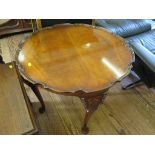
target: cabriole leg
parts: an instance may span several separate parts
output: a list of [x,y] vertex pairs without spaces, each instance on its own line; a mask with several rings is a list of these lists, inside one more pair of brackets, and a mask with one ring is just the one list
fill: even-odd
[[89,120],[91,116],[97,109],[99,105],[100,104],[102,103],[106,96],[105,92],[104,94],[99,94],[95,96],[87,97],[85,97],[81,98],[81,100],[84,104],[86,112],[85,115],[84,122],[82,128],[82,132],[83,134],[87,134],[89,132],[89,128],[87,126]]
[[42,97],[39,90],[37,85],[31,83],[23,78],[22,78],[25,84],[26,84],[30,87],[37,97],[41,104],[41,108],[40,106],[39,111],[41,113],[45,112],[45,105]]

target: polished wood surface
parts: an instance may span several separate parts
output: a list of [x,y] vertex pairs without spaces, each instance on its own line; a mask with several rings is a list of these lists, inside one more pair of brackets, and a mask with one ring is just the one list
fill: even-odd
[[[110,90],[105,100],[104,106],[100,105],[98,109],[91,118],[88,124],[90,129],[89,134],[94,135],[116,135],[120,134],[133,135],[138,135],[155,134],[155,93],[151,92],[144,84],[129,90],[125,91],[121,89],[120,83],[116,83]],[[39,102],[37,98],[30,88],[26,86],[26,90],[32,103],[35,113],[36,117],[38,121],[39,134],[58,135],[73,135],[81,134],[81,130],[82,120],[85,112],[80,100],[78,97],[70,96],[65,96],[52,93],[44,89],[39,89],[46,105],[46,109],[45,113],[41,114],[37,111],[40,106]],[[15,60],[14,57],[17,48],[20,41],[26,34],[19,34],[17,35],[1,39],[0,40],[0,48],[6,62],[10,60]],[[128,84],[133,81],[125,80],[124,78],[123,82]]]
[[127,74],[129,65],[132,61],[133,56],[124,42],[121,38],[115,36],[103,29],[97,28],[91,26],[85,25],[80,25],[61,25],[54,27],[50,29],[46,29],[32,35],[24,44],[18,55],[17,59],[22,69],[20,70],[30,81],[43,84],[44,86],[49,88],[57,92],[73,92],[82,91],[87,93],[97,91],[104,89]]
[[13,63],[10,63],[6,64],[0,64],[0,91],[0,134],[33,134],[37,132],[37,128],[36,123],[34,117],[30,108],[30,104],[29,102],[19,75],[15,67],[16,67]]
[[131,64],[133,60],[133,54],[125,43],[123,39],[108,32],[104,29],[82,24],[61,24],[48,29],[43,30],[34,34],[28,39],[19,46],[19,50],[17,54],[17,64],[20,71],[24,78],[35,84],[41,84],[45,88],[47,88],[57,93],[68,95],[78,96],[83,101],[86,112],[84,122],[82,128],[82,133],[87,134],[89,130],[87,126],[89,118],[97,109],[99,105],[105,97],[105,94],[108,90],[115,82],[119,81],[129,73],[131,68]]

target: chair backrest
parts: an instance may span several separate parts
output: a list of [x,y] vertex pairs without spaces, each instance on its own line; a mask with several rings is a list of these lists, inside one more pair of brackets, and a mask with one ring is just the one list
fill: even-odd
[[35,19],[37,20],[33,20],[33,27],[34,31],[42,29],[42,28],[52,26],[56,24],[71,23],[71,24],[78,23],[82,23],[87,24],[94,25],[95,23],[93,19]]

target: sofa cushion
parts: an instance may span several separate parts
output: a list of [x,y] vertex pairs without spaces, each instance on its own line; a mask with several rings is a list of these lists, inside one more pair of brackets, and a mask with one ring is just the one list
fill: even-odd
[[150,31],[149,31],[135,36],[127,38],[126,41],[130,43],[131,43],[135,42],[140,44],[144,46],[146,48],[151,52],[154,54],[155,54],[155,29]]
[[153,72],[155,73],[155,55],[140,43],[135,42],[131,42],[130,45],[132,46],[133,50],[138,57],[149,67],[152,71]]
[[97,19],[96,21],[96,25],[99,26],[103,27],[114,33],[123,37],[127,37],[145,32],[149,30],[151,30],[151,25],[147,20],[137,19]]

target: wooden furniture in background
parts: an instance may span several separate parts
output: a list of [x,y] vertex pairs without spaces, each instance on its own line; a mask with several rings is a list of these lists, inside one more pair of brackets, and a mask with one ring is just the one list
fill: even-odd
[[0,64],[0,113],[0,134],[10,135],[15,134],[33,134],[37,132],[38,131],[34,117],[31,110],[30,103],[25,91],[20,75],[16,69],[16,67],[14,63],[8,63],[6,64]]
[[21,32],[32,31],[32,27],[31,20],[29,19],[11,19],[3,20],[5,19],[0,19],[0,37],[5,36],[11,34],[13,34]]
[[53,28],[46,29],[34,34],[28,39],[24,43],[23,40],[19,46],[19,50],[16,57],[16,61],[21,74],[24,78],[30,81],[31,83],[41,85],[45,88],[50,90],[55,93],[66,95],[74,96],[78,96],[84,104],[86,111],[86,113],[82,130],[84,133],[88,133],[88,129],[87,124],[89,119],[93,112],[97,109],[99,105],[105,97],[109,88],[114,84],[122,79],[129,74],[131,68],[131,64],[133,61],[134,55],[133,53],[126,44],[123,39],[112,34],[101,28],[88,25],[76,24],[62,24],[62,25],[51,27]]

